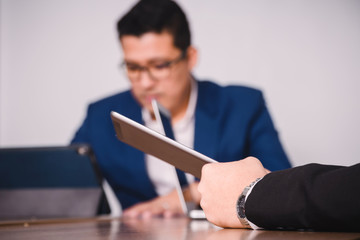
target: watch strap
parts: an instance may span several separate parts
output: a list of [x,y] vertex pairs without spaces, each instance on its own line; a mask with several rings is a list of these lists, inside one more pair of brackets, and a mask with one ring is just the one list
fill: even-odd
[[246,217],[245,210],[245,205],[247,197],[249,191],[255,184],[261,180],[261,178],[258,178],[249,185],[245,187],[243,191],[240,195],[237,201],[236,205],[237,215],[239,220],[244,227],[249,227],[250,225]]

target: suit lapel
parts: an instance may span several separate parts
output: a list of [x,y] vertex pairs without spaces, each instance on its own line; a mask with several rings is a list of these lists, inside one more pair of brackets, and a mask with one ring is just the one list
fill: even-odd
[[125,102],[118,105],[119,109],[118,107],[119,113],[120,113],[129,118],[141,124],[143,124],[143,122],[141,112],[141,107],[136,101],[132,95],[130,91],[126,92],[128,93]]
[[216,96],[213,96],[206,86],[203,86],[207,83],[202,82],[198,82],[198,96],[196,108],[195,113],[195,124],[194,149],[199,152],[211,158],[216,159],[218,137],[217,125],[218,119],[216,114],[218,106],[211,100]]

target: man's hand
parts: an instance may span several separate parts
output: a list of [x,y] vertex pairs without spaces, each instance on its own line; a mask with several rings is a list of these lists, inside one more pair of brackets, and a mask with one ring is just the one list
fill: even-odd
[[204,211],[207,218],[212,223],[221,227],[236,228],[245,228],[240,222],[237,216],[236,207],[236,203],[244,188],[250,184],[258,178],[265,176],[268,172],[257,158],[249,157],[240,161],[221,163],[213,163],[204,165],[198,189],[201,195],[200,205]]
[[[123,214],[124,217],[133,218],[143,218],[145,219],[155,217],[163,217],[168,218],[175,217],[184,216],[184,213],[182,209],[178,194],[176,189],[167,195],[161,196],[146,202],[139,203],[125,210]],[[197,191],[197,187],[198,183],[197,182],[190,184],[190,186],[184,190],[184,196],[186,201],[195,201],[195,203],[199,203],[200,199],[199,193]]]

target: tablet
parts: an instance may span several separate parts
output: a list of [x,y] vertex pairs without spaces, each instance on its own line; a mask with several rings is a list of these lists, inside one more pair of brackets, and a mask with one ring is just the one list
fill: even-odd
[[177,142],[136,122],[116,112],[111,112],[111,116],[117,137],[121,141],[143,152],[154,156],[172,165],[181,170],[189,173],[200,179],[203,165],[216,162],[216,161],[200,153]]

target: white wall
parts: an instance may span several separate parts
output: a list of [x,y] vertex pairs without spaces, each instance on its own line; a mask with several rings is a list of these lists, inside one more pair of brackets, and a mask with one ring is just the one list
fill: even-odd
[[[315,162],[350,165],[359,162],[360,150],[359,138],[360,134],[360,93],[360,1],[352,0],[298,0],[224,1],[182,0],[178,2],[187,13],[190,20],[194,45],[199,49],[200,57],[195,73],[197,77],[210,79],[222,84],[241,84],[260,88],[264,92],[268,105],[285,147],[294,165]],[[66,145],[85,116],[86,105],[90,102],[128,87],[127,80],[117,67],[123,57],[116,38],[115,22],[135,2],[128,0],[115,1],[85,0],[0,0],[0,136],[0,147],[52,145]]]

